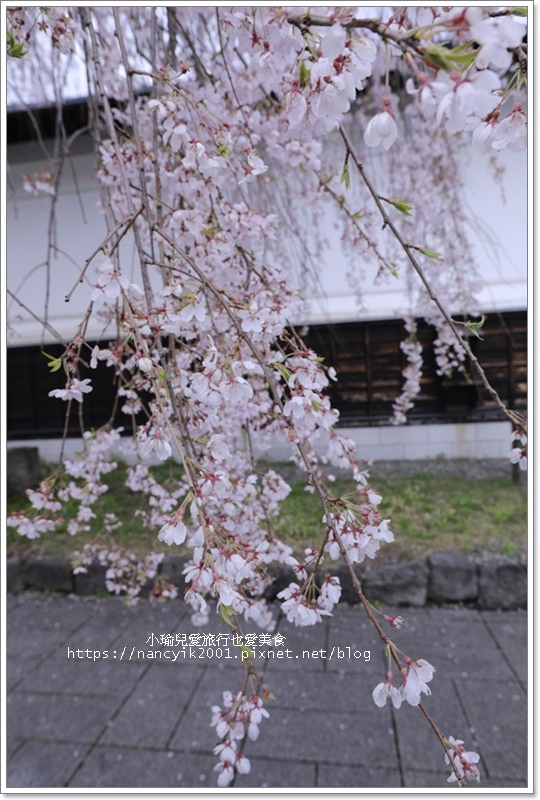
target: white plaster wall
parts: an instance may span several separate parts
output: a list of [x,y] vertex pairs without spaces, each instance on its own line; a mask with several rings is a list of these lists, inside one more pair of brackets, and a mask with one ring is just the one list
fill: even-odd
[[[477,216],[476,233],[471,234],[472,246],[485,286],[480,295],[483,311],[524,309],[527,302],[527,154],[506,152],[500,156],[505,167],[503,182],[505,201],[488,165],[488,156],[476,149],[466,169],[466,201]],[[51,262],[49,322],[68,340],[73,335],[89,301],[90,283],[79,286],[68,304],[63,301],[88,257],[101,242],[105,234],[104,218],[98,204],[99,198],[93,156],[88,153],[79,153],[66,164],[57,207],[57,242],[63,253],[54,254]],[[8,285],[36,315],[43,316],[46,293],[46,271],[43,262],[46,255],[50,202],[48,196],[33,197],[22,189],[22,174],[36,172],[46,163],[33,146],[8,148],[7,233]],[[303,293],[310,301],[306,319],[294,321],[307,323],[352,321],[358,319],[387,319],[406,311],[404,286],[398,279],[379,286],[374,285],[375,267],[366,266],[367,276],[363,287],[364,307],[361,311],[345,277],[348,267],[330,217],[326,224],[329,247],[323,251],[324,266],[317,286],[312,278],[299,278]],[[30,314],[8,300],[9,343],[13,345],[52,340],[52,335],[43,332]],[[136,255],[129,235],[121,247],[123,270],[138,283]],[[99,325],[93,322],[88,332],[89,336],[102,334]],[[88,280],[96,280],[90,271]]]
[[[505,421],[478,423],[396,426],[340,428],[339,433],[352,439],[356,443],[358,458],[379,461],[425,460],[443,457],[449,459],[506,459],[511,449],[511,425]],[[60,450],[60,440],[40,440],[8,441],[8,449],[19,446],[38,447],[42,459],[52,462],[58,461]],[[289,461],[292,451],[292,445],[275,445],[269,450],[257,454],[275,461]],[[82,449],[82,439],[68,439],[65,448],[65,457],[72,457]],[[317,447],[318,452],[324,452],[324,443]]]

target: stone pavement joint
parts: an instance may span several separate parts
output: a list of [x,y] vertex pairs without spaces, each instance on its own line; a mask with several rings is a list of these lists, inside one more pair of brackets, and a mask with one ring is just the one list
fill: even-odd
[[[177,601],[163,606],[144,601],[130,610],[118,600],[24,594],[8,598],[7,790],[25,788],[216,788],[215,729],[210,726],[212,704],[221,705],[223,691],[239,692],[244,673],[238,651],[216,657],[166,659],[163,653],[183,650],[180,645],[146,644],[151,635],[196,633],[185,606]],[[278,612],[276,632],[286,638],[281,646],[256,648],[289,651],[289,657],[256,660],[266,685],[276,698],[265,705],[271,716],[261,722],[259,739],[245,742],[244,752],[251,762],[251,773],[235,778],[236,788],[446,788],[449,772],[441,749],[420,711],[404,703],[400,709],[376,707],[370,694],[385,677],[386,665],[382,643],[359,607],[339,606],[318,627],[294,628]],[[523,788],[527,786],[527,614],[523,611],[500,612],[445,608],[400,609],[406,623],[403,630],[390,631],[392,640],[413,659],[425,658],[437,668],[425,706],[445,734],[461,740],[481,755],[481,788]],[[201,631],[215,634],[226,632],[215,616]],[[161,658],[148,658],[148,651],[161,654]]]

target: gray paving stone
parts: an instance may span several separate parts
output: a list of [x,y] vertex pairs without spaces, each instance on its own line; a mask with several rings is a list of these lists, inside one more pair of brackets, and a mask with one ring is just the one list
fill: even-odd
[[[448,783],[448,778],[450,773],[450,768],[445,772],[427,772],[423,770],[406,770],[404,774],[404,784],[406,788],[431,788],[438,791],[447,789],[456,788],[456,782],[452,783]],[[503,780],[491,779],[482,772],[479,783],[473,781],[467,783],[467,787],[472,790],[477,789],[483,790],[493,788],[514,788],[518,789],[527,786],[526,780]]]
[[[218,738],[215,731],[210,725],[212,717],[210,707],[212,703],[206,699],[202,701],[194,699],[186,712],[182,717],[169,744],[170,748],[192,752],[211,753],[218,742]],[[217,705],[222,705],[222,692],[217,692],[214,701]]]
[[26,740],[19,737],[13,736],[8,735],[6,741],[6,759],[10,759],[24,743]]
[[65,644],[73,649],[82,648],[89,648],[99,650],[111,649],[121,633],[133,618],[137,608],[128,608],[116,602],[112,603],[105,601],[105,605],[97,605],[95,612],[89,620],[65,639]]
[[34,694],[12,693],[7,697],[6,707],[7,711],[7,723],[9,735],[22,738],[38,737],[46,740],[91,742],[98,736],[118,704],[111,701],[111,698],[103,698],[49,694]]
[[486,623],[497,644],[497,645],[507,658],[510,668],[522,682],[526,682],[528,678],[528,630],[526,625],[522,623],[511,623],[496,622]]
[[356,673],[300,673],[296,669],[277,672],[267,673],[265,683],[276,699],[267,705],[269,711],[277,707],[289,708],[301,710],[318,709],[323,713],[327,711],[360,712],[364,715],[366,704],[373,702],[371,695],[377,681],[373,674],[367,677]]
[[7,787],[11,789],[20,788],[50,788],[63,787],[73,773],[82,762],[88,750],[86,746],[36,741],[30,740],[25,743],[10,760],[6,778]]
[[42,662],[40,656],[18,656],[17,659],[8,659],[6,662],[6,683],[7,691],[11,691],[33,670]]
[[293,761],[287,761],[267,760],[250,758],[251,770],[247,775],[238,775],[235,780],[234,789],[255,788],[315,788],[315,766],[311,764],[300,764]]
[[200,677],[200,671],[194,667],[181,665],[175,670],[155,663],[145,674],[118,714],[111,722],[100,743],[108,743],[118,745],[144,746],[150,742],[157,747],[165,747]]
[[321,659],[302,659],[303,650],[311,651],[325,649],[328,637],[328,618],[324,618],[322,623],[304,628],[299,628],[289,623],[285,619],[281,618],[274,633],[279,633],[285,637],[285,641],[274,650],[291,651],[283,659],[273,658],[268,661],[267,669],[303,669],[309,671],[317,671],[322,672],[325,668],[325,662]]
[[[518,789],[527,787],[527,780],[523,779],[490,779],[488,778],[483,781],[481,777],[480,788],[512,788]],[[532,786],[530,792],[532,795]]]
[[432,652],[436,650],[451,649],[460,649],[472,647],[493,648],[494,644],[493,638],[481,620],[471,622],[460,619],[453,620],[446,617],[439,619],[428,617],[414,623],[406,618],[403,628],[388,631],[389,637],[411,657],[415,657],[414,648],[420,649],[425,653],[427,648],[431,648]]
[[[133,644],[156,624],[157,632],[196,632],[181,604],[160,606],[144,602],[129,610],[118,599],[63,598],[23,595],[8,598],[9,674],[14,688],[8,696],[8,751],[22,768],[32,767],[30,741],[57,745],[51,760],[60,760],[63,746],[82,750],[106,732],[74,777],[72,787],[121,788],[127,786],[154,787],[154,774],[159,774],[157,788],[216,788],[215,730],[210,725],[212,704],[221,704],[223,690],[239,691],[244,672],[240,663],[220,658],[175,662],[82,661],[72,666],[63,661],[67,646],[115,650]],[[303,650],[368,644],[372,652],[369,663],[296,659],[267,662],[263,671],[264,682],[277,698],[266,705],[271,717],[262,721],[259,741],[246,743],[245,750],[253,765],[251,774],[237,777],[237,788],[312,787],[314,773],[328,782],[328,788],[399,787],[396,743],[399,747],[406,786],[422,788],[425,773],[435,788],[448,788],[443,752],[419,711],[407,705],[398,711],[377,708],[370,697],[374,686],[384,678],[383,646],[360,608],[338,607],[333,617],[312,628],[298,629],[279,618],[278,630],[286,637],[283,647],[300,656]],[[445,734],[464,739],[467,746],[481,753],[482,788],[519,788],[526,785],[526,703],[523,685],[514,674],[525,674],[527,613],[425,608],[394,610],[406,618],[408,628],[391,634],[438,668],[426,706]],[[201,632],[224,632],[216,615]],[[116,712],[116,725],[105,727]],[[72,762],[66,749],[66,765]]]
[[[384,646],[380,638],[360,607],[341,614],[332,622],[329,631],[327,651],[329,658],[324,662],[326,671],[351,671],[366,673],[379,673],[384,667]],[[369,658],[365,655],[369,652]]]
[[84,695],[85,694],[111,696],[121,699],[129,693],[146,667],[140,664],[131,664],[113,659],[111,651],[107,660],[100,659],[95,661],[86,659],[68,658],[67,646],[61,648],[38,668],[27,674],[22,682],[17,687],[17,691],[30,692],[52,692]]
[[[456,783],[448,783],[448,778],[450,774],[450,766],[448,769],[437,771],[427,771],[423,769],[406,769],[404,772],[404,786],[407,788],[430,788],[439,791],[447,789],[456,789]],[[474,782],[469,785],[474,788],[478,785]],[[483,788],[483,783],[480,787]]]
[[[141,604],[141,614],[131,616],[127,624],[118,630],[118,634],[112,644],[118,655],[126,648],[125,658],[133,653],[132,660],[147,661],[146,656],[141,656],[142,651],[171,649],[171,646],[162,643],[161,637],[165,635],[171,635],[175,637],[176,633],[185,632],[186,609],[176,605]],[[173,645],[172,649],[178,650],[182,648]]]
[[[175,635],[176,633],[185,632],[186,623],[189,619],[188,610],[184,603],[173,601],[169,603],[141,603],[133,609],[134,613],[130,614],[127,626],[123,629],[122,634],[133,638],[132,644],[136,646],[143,646],[152,633],[158,639],[161,635],[168,634]],[[190,624],[190,631],[193,629]]]
[[475,622],[482,621],[484,612],[477,609],[459,605],[449,605],[451,606],[435,607],[432,606],[425,609],[426,612],[431,619],[439,621],[442,624],[465,621],[470,624]]
[[216,787],[217,776],[213,769],[217,760],[215,756],[207,756],[139,748],[102,747],[98,746],[92,752],[81,768],[69,783],[69,788],[198,788]]
[[40,594],[26,593],[17,597],[13,607],[9,608],[10,616],[17,624],[48,629],[60,629],[67,631],[76,628],[96,613],[97,607],[85,602],[76,597],[51,597]]
[[384,645],[380,638],[375,632],[369,621],[356,628],[352,627],[344,630],[337,626],[332,626],[328,637],[327,658],[324,663],[327,672],[333,672],[337,670],[352,670],[363,674],[372,673],[379,673],[384,667]]
[[246,756],[263,756],[275,759],[285,759],[293,754],[296,761],[316,763],[321,760],[321,747],[324,753],[324,761],[328,763],[383,768],[397,768],[397,758],[389,709],[377,709],[373,704],[373,708],[367,707],[361,717],[356,713],[333,712],[308,709],[302,712],[293,709],[273,708],[269,719],[265,719],[264,732],[256,742],[246,742],[245,751]]
[[527,624],[528,616],[527,610],[523,608],[504,611],[502,609],[492,610],[482,610],[480,613],[482,619],[488,622],[500,622],[504,624],[513,623],[511,624],[520,623]]
[[29,656],[39,659],[46,657],[48,655],[65,640],[70,633],[60,627],[56,628],[46,628],[23,624],[17,627],[9,629],[6,636],[7,654],[12,656],[25,658]]
[[436,677],[454,677],[460,679],[473,678],[478,675],[489,675],[489,680],[502,679],[512,680],[515,676],[506,659],[501,654],[499,650],[493,647],[489,648],[474,647],[466,648],[457,646],[453,648],[447,645],[443,650],[434,651],[432,656],[427,659],[437,669]]
[[17,610],[21,608],[24,601],[24,596],[14,596],[8,593],[4,599],[5,605],[7,612],[13,615]]
[[490,778],[494,779],[523,778],[527,775],[527,698],[521,686],[515,681],[496,681],[485,679],[469,680],[464,686],[458,684],[457,688],[463,702],[467,704],[468,714],[473,722],[475,738],[477,742],[484,766]]
[[512,645],[517,643],[523,647],[527,647],[528,633],[528,626],[526,620],[510,617],[509,621],[495,617],[486,619],[485,623],[492,636],[500,643],[508,641]]
[[318,769],[317,787],[330,789],[339,788],[396,788],[402,786],[399,770],[393,769],[374,769],[358,767],[339,766],[339,767],[322,764]]

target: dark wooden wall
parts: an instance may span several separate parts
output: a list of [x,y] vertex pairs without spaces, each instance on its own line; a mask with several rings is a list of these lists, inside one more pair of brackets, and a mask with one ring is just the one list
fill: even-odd
[[[399,319],[312,326],[304,340],[337,370],[339,381],[331,386],[332,401],[339,410],[341,424],[369,426],[388,423],[394,400],[400,395],[402,384],[401,372],[407,363],[399,345],[406,333],[403,324]],[[63,372],[51,374],[39,346],[9,348],[7,352],[7,439],[60,438],[64,428],[66,404],[47,395],[49,391],[63,386]],[[437,375],[433,350],[434,330],[424,322],[418,322],[418,337],[424,348],[424,362],[421,393],[408,417],[411,423],[480,421],[501,419],[500,414],[471,371],[469,381],[458,374],[449,379]],[[482,341],[472,338],[472,345],[489,379],[505,403],[515,409],[526,410],[527,392],[527,324],[526,311],[489,315],[482,330]],[[85,429],[97,428],[109,420],[115,397],[114,371],[100,362],[98,368],[82,375],[91,377],[94,391],[86,396],[83,406]],[[69,436],[81,436],[78,416],[79,404],[74,402],[69,427]],[[131,431],[131,418],[117,413],[114,425],[124,425],[127,433]],[[61,348],[49,345],[45,348],[50,355],[60,356]]]
[[[386,424],[392,413],[392,405],[401,392],[403,380],[401,373],[407,363],[399,344],[407,336],[403,323],[400,319],[330,325],[312,326],[305,338],[307,344],[337,370],[339,381],[330,388],[334,405],[341,411],[341,421],[356,425]],[[418,338],[423,348],[423,374],[421,382],[421,392],[408,416],[410,422],[475,421],[497,419],[499,414],[493,400],[486,394],[472,368],[467,364],[467,377],[457,372],[450,378],[437,375],[433,344],[436,334],[433,328],[423,321],[418,321]],[[527,322],[526,311],[492,314],[488,316],[481,331],[482,341],[473,336],[470,340],[473,351],[481,363],[488,378],[503,400],[510,408],[526,410],[527,394]]]

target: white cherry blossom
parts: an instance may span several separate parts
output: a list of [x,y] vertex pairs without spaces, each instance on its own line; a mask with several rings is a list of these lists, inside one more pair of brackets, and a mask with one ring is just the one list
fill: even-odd
[[395,709],[401,708],[402,698],[399,690],[393,682],[393,676],[391,672],[387,672],[386,680],[376,686],[372,693],[373,700],[378,707],[384,707],[389,697]]
[[74,378],[67,383],[64,389],[57,389],[50,391],[48,396],[52,397],[56,397],[65,401],[74,400],[82,404],[83,400],[83,395],[92,391],[91,380],[87,379],[81,380]]
[[368,147],[377,147],[382,145],[386,151],[394,144],[398,137],[398,129],[393,115],[388,111],[382,111],[373,117],[368,124],[364,133],[364,141]]

